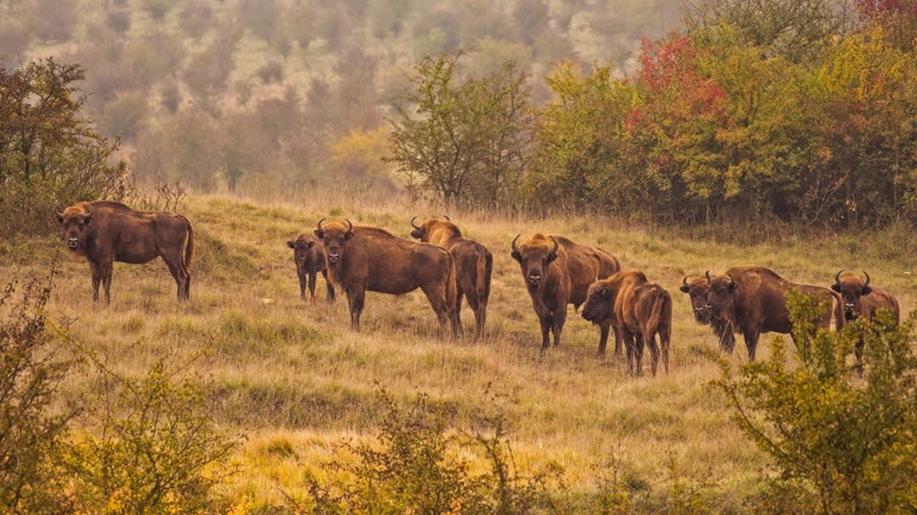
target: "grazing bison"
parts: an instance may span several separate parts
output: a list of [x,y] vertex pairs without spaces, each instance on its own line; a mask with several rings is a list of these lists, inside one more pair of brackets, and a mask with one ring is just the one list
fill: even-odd
[[193,254],[193,233],[190,221],[185,216],[159,212],[148,212],[134,210],[121,203],[106,201],[78,202],[56,215],[62,228],[69,250],[88,259],[92,272],[93,300],[97,302],[100,282],[105,290],[105,302],[110,304],[110,287],[114,261],[143,265],[161,255],[178,285],[178,300],[189,300],[191,278],[189,270]]
[[[831,289],[840,295],[843,303],[845,321],[853,321],[858,319],[873,320],[879,309],[888,309],[892,314],[896,323],[900,323],[900,311],[897,299],[892,295],[880,289],[870,286],[870,277],[864,270],[865,282],[855,275],[846,275],[842,278],[843,269],[835,275],[835,282],[831,285]],[[858,369],[862,374],[862,359],[864,342],[861,336],[856,343],[855,352]]]
[[322,241],[327,264],[329,277],[347,296],[353,330],[359,331],[366,290],[395,295],[405,294],[419,288],[423,291],[437,316],[442,332],[451,321],[454,335],[456,331],[453,314],[456,284],[452,256],[442,248],[424,243],[416,243],[395,236],[380,228],[364,226],[353,226],[349,220],[324,224],[324,218],[318,222],[314,235]]
[[735,345],[735,339],[733,331],[724,320],[711,318],[707,302],[709,294],[709,284],[705,276],[698,275],[685,276],[680,291],[689,295],[693,313],[696,322],[703,325],[710,325],[720,344],[721,349],[727,353],[732,353]]
[[839,296],[826,288],[790,283],[769,269],[758,267],[740,267],[730,269],[724,274],[712,278],[707,274],[710,289],[707,303],[713,319],[721,320],[735,331],[743,333],[750,360],[754,360],[758,340],[761,333],[772,332],[787,334],[791,333],[792,328],[786,303],[786,293],[793,291],[812,296],[824,306],[824,310],[815,322],[817,327],[829,328],[833,322],[837,327],[843,326],[843,315],[841,311]]
[[460,329],[460,313],[463,297],[467,299],[469,307],[473,310],[476,324],[475,339],[480,338],[483,334],[486,318],[486,310],[489,296],[493,262],[492,254],[482,245],[475,241],[464,238],[459,228],[444,215],[443,219],[429,219],[418,226],[415,222],[417,217],[412,218],[411,225],[414,229],[411,233],[412,238],[444,248],[452,255],[456,272],[457,289],[454,314],[457,323]]
[[[608,278],[594,282],[589,288],[588,295],[582,310],[582,318],[597,324],[610,324],[620,332],[626,346],[629,372],[642,376],[642,356],[645,343],[649,345],[652,357],[652,369],[654,377],[657,371],[661,346],[663,362],[667,374],[669,370],[669,351],[671,335],[672,301],[670,294],[658,284],[649,283],[644,273],[639,271],[617,272]],[[658,333],[659,343],[655,340]]]
[[[549,347],[549,331],[554,333],[554,345],[558,347],[567,312],[567,304],[573,304],[576,309],[585,301],[589,287],[594,281],[608,277],[620,269],[617,259],[602,249],[577,244],[562,236],[536,234],[529,240],[517,245],[520,234],[512,241],[512,256],[519,264],[536,313],[540,321],[542,333],[542,352]],[[599,354],[604,354],[609,330],[609,324],[600,324]],[[615,354],[620,354],[621,341],[619,333],[615,330]]]
[[327,276],[325,257],[322,248],[322,243],[311,235],[301,234],[296,239],[287,241],[287,246],[294,250],[294,258],[300,285],[301,299],[305,300],[305,292],[307,285],[310,292],[310,298],[313,303],[316,301],[315,290],[317,279],[317,273],[321,273],[325,279],[327,292],[327,302],[334,303],[335,295],[334,289]]

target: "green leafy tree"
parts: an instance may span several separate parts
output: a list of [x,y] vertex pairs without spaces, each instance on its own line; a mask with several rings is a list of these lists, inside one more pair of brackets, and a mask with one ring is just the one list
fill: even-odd
[[[791,512],[812,511],[823,513],[909,513],[917,502],[917,491],[913,479],[917,469],[917,363],[913,351],[915,314],[904,324],[897,327],[890,313],[884,312],[873,322],[857,322],[836,333],[820,331],[814,337],[815,300],[801,295],[790,299],[790,312],[794,325],[795,351],[789,351],[781,339],[775,339],[769,359],[745,365],[735,372],[721,357],[722,378],[714,383],[727,397],[739,428],[771,459],[780,475],[767,478],[774,486],[763,499],[766,509]],[[857,378],[848,363],[857,335],[864,337],[867,372],[865,382]]]

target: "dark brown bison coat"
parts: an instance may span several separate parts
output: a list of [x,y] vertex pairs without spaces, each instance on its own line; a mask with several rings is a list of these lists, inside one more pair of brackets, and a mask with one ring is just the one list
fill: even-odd
[[[608,322],[621,332],[627,351],[628,368],[631,373],[642,374],[642,357],[644,345],[649,345],[652,357],[653,376],[657,371],[661,346],[664,368],[668,374],[669,351],[671,335],[672,301],[670,294],[658,284],[649,283],[644,273],[639,271],[627,271],[614,274],[608,278],[594,282],[590,287],[588,295],[582,311],[582,317],[595,323]],[[659,343],[655,340],[658,333]]]
[[[860,277],[853,275],[841,276],[843,270],[836,274],[834,284],[831,285],[831,289],[840,295],[843,305],[845,321],[850,322],[858,319],[873,320],[879,310],[888,310],[892,315],[896,323],[900,323],[900,309],[897,299],[890,293],[870,285],[869,275],[864,273],[866,278],[865,283]],[[864,343],[863,339],[859,338],[856,344],[855,351],[858,368],[862,372],[862,359]]]
[[317,240],[314,236],[306,234],[300,234],[296,239],[287,241],[287,246],[294,251],[293,255],[299,281],[301,295],[301,299],[305,300],[305,291],[308,285],[311,302],[316,302],[315,290],[318,272],[322,274],[326,283],[327,302],[332,303],[335,298],[334,288],[328,279],[326,268],[326,263],[321,241]]
[[710,325],[720,344],[721,350],[730,354],[734,351],[735,337],[731,327],[723,319],[712,319],[707,304],[709,293],[709,281],[702,275],[684,276],[680,291],[687,294],[691,303],[693,314],[696,322],[703,325]]
[[454,315],[456,319],[455,323],[461,328],[460,315],[463,298],[467,300],[469,307],[473,310],[476,324],[475,339],[480,338],[483,334],[486,318],[486,311],[489,297],[493,264],[493,257],[486,247],[473,240],[464,238],[459,228],[449,220],[431,219],[417,226],[412,219],[411,224],[414,229],[410,235],[421,241],[444,248],[451,254],[455,265],[457,286]]
[[839,297],[829,289],[816,286],[790,283],[771,270],[760,267],[739,267],[730,269],[724,274],[711,278],[708,300],[712,318],[722,320],[737,332],[742,333],[746,343],[750,360],[754,360],[758,340],[761,333],[774,332],[790,335],[792,328],[786,303],[787,292],[794,291],[813,296],[823,305],[824,310],[816,321],[816,327],[827,328],[833,326],[840,327],[844,324]]
[[[512,256],[520,265],[525,283],[541,326],[543,352],[549,345],[549,333],[554,332],[554,346],[559,345],[562,331],[566,318],[568,304],[573,304],[576,310],[586,299],[589,287],[594,281],[608,277],[620,269],[617,259],[602,249],[578,244],[562,236],[546,235],[538,233],[529,240],[517,245],[518,236],[512,241]],[[600,324],[600,340],[598,352],[604,355],[610,324]],[[619,333],[615,331],[616,344],[615,353],[620,354],[621,341]]]
[[148,212],[134,210],[121,203],[106,201],[79,202],[57,214],[58,221],[62,227],[65,241],[71,251],[86,258],[90,265],[92,274],[93,300],[97,302],[100,282],[104,289],[106,303],[110,303],[110,289],[114,261],[136,264],[145,263],[162,256],[177,284],[179,300],[188,300],[190,296],[190,267],[193,254],[193,233],[190,221],[184,216],[160,212]]
[[[365,291],[372,291],[395,295],[405,294],[419,288],[423,291],[437,316],[442,331],[452,321],[456,288],[453,261],[449,253],[440,247],[399,238],[380,228],[334,222],[324,225],[320,221],[314,233],[323,243],[329,277],[347,296],[353,329],[358,331],[360,326],[360,316],[364,306]],[[453,322],[452,329],[454,334],[458,331]]]

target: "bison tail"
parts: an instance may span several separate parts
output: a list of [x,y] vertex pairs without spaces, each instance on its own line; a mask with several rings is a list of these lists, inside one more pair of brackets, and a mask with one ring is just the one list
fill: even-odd
[[829,290],[831,294],[832,314],[835,331],[840,331],[843,327],[845,323],[845,318],[843,302],[839,294]]
[[179,215],[187,224],[188,228],[187,240],[185,250],[183,264],[187,272],[190,271],[191,266],[194,254],[194,242],[192,224],[186,217]]
[[477,261],[476,280],[476,289],[479,295],[481,303],[486,304],[489,297],[491,280],[493,265],[493,258],[489,251],[485,251],[483,259],[479,258]]
[[654,300],[649,320],[647,326],[650,335],[658,333],[667,339],[671,336],[671,323],[672,303],[671,296],[664,290],[658,287],[655,290]]

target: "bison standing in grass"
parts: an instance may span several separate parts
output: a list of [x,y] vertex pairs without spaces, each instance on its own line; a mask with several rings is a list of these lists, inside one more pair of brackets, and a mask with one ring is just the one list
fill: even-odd
[[[669,355],[672,321],[672,300],[670,294],[658,284],[649,283],[644,273],[639,271],[617,272],[610,277],[594,282],[589,288],[588,295],[582,310],[582,318],[597,324],[609,324],[621,333],[626,346],[629,372],[642,376],[642,358],[644,345],[649,346],[652,358],[652,373],[656,376],[660,355],[660,347],[665,372],[669,373]],[[657,334],[659,338],[658,344],[656,338]]]
[[706,277],[702,275],[684,276],[680,291],[689,295],[693,314],[696,322],[703,325],[710,325],[719,342],[722,351],[731,354],[735,345],[735,337],[732,328],[723,319],[711,318],[709,308],[707,304],[709,293],[709,283]]
[[460,329],[460,314],[463,298],[467,299],[469,307],[473,310],[476,324],[475,338],[479,339],[483,334],[486,318],[486,312],[490,291],[491,278],[493,266],[493,258],[487,248],[475,241],[464,238],[459,228],[446,217],[442,219],[430,219],[419,225],[415,224],[416,216],[411,221],[412,231],[410,236],[421,241],[444,248],[452,255],[456,271],[457,293],[454,315]]
[[[843,303],[845,321],[850,322],[860,319],[871,321],[875,318],[879,310],[888,310],[894,318],[895,323],[900,323],[900,309],[897,299],[889,293],[870,285],[870,276],[864,271],[865,281],[861,280],[858,276],[849,274],[842,277],[843,269],[835,275],[835,282],[831,285],[831,289],[840,295]],[[859,338],[856,344],[855,351],[858,371],[862,372],[863,339]]]
[[334,289],[328,278],[325,258],[322,248],[322,243],[311,235],[301,234],[296,239],[287,241],[287,246],[293,250],[301,294],[301,299],[305,300],[305,293],[307,286],[309,290],[311,303],[316,301],[315,291],[318,273],[322,274],[326,282],[327,300],[331,304],[335,299]]
[[63,235],[69,249],[73,252],[86,258],[90,265],[92,274],[93,300],[98,301],[100,283],[104,289],[106,303],[110,304],[110,289],[114,261],[136,264],[144,264],[158,257],[163,258],[176,282],[178,300],[190,299],[190,269],[193,252],[193,231],[190,221],[182,215],[134,210],[121,203],[106,201],[78,202],[56,215],[63,230]]
[[[562,236],[536,234],[530,239],[518,244],[519,235],[511,242],[512,256],[520,265],[527,289],[540,322],[542,334],[542,352],[549,347],[549,334],[553,331],[555,347],[559,345],[567,313],[567,304],[573,304],[576,310],[585,301],[589,287],[595,280],[605,278],[617,272],[621,268],[616,258],[602,249],[578,244]],[[610,324],[600,324],[599,354],[605,353]],[[620,354],[621,341],[619,333],[615,330],[615,353]]]
[[786,295],[792,291],[814,297],[822,309],[815,323],[816,327],[826,328],[843,326],[843,316],[839,296],[826,288],[788,282],[770,269],[758,267],[738,267],[729,269],[724,274],[712,277],[707,273],[709,288],[707,304],[712,318],[723,322],[734,331],[742,333],[748,350],[749,360],[754,361],[759,337],[761,333],[773,332],[791,335],[792,327],[786,302]]
[[447,326],[451,321],[453,334],[457,333],[453,314],[456,284],[452,256],[441,247],[413,242],[395,236],[379,227],[355,226],[348,220],[324,224],[324,219],[318,222],[314,235],[322,241],[330,280],[347,295],[352,328],[359,332],[361,315],[364,305],[365,291],[372,291],[395,295],[405,294],[419,288],[423,291],[437,316],[442,334]]

